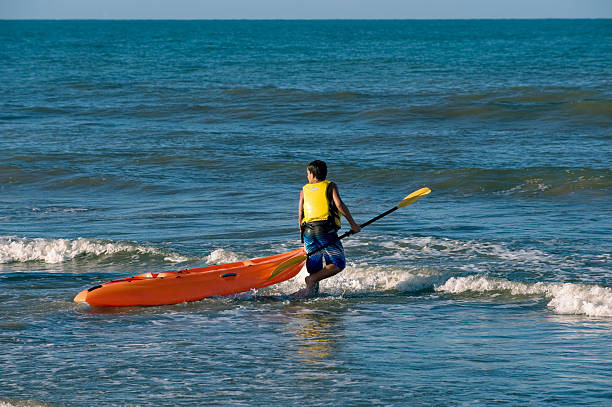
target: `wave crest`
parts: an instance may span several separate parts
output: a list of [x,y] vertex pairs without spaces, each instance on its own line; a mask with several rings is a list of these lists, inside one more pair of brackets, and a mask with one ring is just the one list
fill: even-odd
[[493,294],[506,293],[515,296],[542,296],[551,300],[546,305],[558,314],[570,314],[602,317],[612,317],[612,289],[608,287],[570,283],[548,283],[540,282],[534,283],[514,282],[509,280],[476,275],[462,277],[452,277],[443,284],[435,287],[435,291],[456,294],[470,293]]
[[[495,297],[506,295],[521,297],[539,297],[548,299],[547,305],[554,313],[569,315],[585,315],[591,317],[612,317],[612,288],[602,286],[572,283],[537,282],[533,283],[511,281],[506,279],[479,275],[449,277],[448,273],[441,273],[436,270],[414,268],[390,267],[359,265],[351,265],[340,274],[321,282],[320,293],[339,297],[396,291],[417,293],[421,291],[434,290],[438,292],[458,295],[474,293]],[[307,273],[304,268],[295,278],[277,285],[265,288],[262,293],[268,295],[288,295],[304,287]]]
[[237,262],[245,260],[245,258],[241,257],[234,252],[220,248],[210,253],[207,257],[206,260],[207,263],[212,265]]
[[147,255],[157,257],[162,257],[166,261],[177,263],[187,261],[188,258],[175,253],[165,251],[152,247],[143,246],[129,242],[117,242],[86,238],[68,239],[54,239],[36,238],[32,239],[9,236],[0,237],[0,264],[19,262],[30,262],[41,261],[47,263],[60,263],[73,260],[83,256],[111,256],[119,254],[128,255]]

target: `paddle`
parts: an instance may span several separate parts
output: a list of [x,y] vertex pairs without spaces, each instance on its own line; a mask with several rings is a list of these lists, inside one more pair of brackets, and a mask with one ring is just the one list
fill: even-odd
[[[404,207],[413,203],[431,192],[429,188],[425,187],[413,192],[407,196],[396,206],[375,217],[360,225],[361,229],[380,219],[388,215],[398,209]],[[303,255],[292,258],[284,262],[277,266],[268,278],[268,280],[290,267],[305,260],[307,257],[324,249],[334,242],[354,234],[354,233],[351,229],[343,234],[336,240],[329,243],[313,251]]]

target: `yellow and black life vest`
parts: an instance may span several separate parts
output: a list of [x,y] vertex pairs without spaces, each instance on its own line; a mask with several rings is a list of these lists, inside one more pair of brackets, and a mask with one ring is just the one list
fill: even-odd
[[313,222],[328,222],[331,228],[336,230],[340,229],[341,224],[339,212],[334,203],[332,195],[332,181],[326,180],[320,182],[303,185],[303,214],[302,225]]

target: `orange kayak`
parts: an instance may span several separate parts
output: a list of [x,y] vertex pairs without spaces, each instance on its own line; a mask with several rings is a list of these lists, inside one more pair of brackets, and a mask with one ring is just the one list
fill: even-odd
[[[298,249],[281,254],[239,262],[156,274],[148,273],[112,281],[84,290],[74,298],[74,302],[87,303],[93,306],[109,306],[113,307],[166,305],[199,300],[212,296],[224,296],[261,288],[288,280],[298,274],[305,263],[305,259],[298,258],[305,255],[304,249]],[[269,279],[276,267],[284,263],[282,271]]]

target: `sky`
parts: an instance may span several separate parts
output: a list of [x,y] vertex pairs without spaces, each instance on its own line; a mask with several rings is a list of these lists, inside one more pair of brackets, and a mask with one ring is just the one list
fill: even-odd
[[0,19],[470,19],[493,18],[612,18],[612,0],[0,0]]

